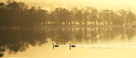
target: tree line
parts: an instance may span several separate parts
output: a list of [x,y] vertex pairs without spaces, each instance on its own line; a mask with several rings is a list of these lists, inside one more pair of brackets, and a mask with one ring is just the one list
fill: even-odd
[[80,9],[76,7],[74,7],[70,10],[67,9],[62,7],[55,8],[53,11],[49,11],[45,9],[40,8],[42,7],[35,8],[37,7],[30,7],[29,9],[28,5],[27,5],[23,2],[18,2],[11,0],[7,0],[7,3],[0,3],[0,26],[13,26],[30,27],[37,26],[38,24],[45,25],[94,25],[92,24],[97,25],[129,25],[133,23],[135,20],[136,22],[136,16],[131,10],[125,11],[127,10],[122,9],[116,12],[114,12],[113,10],[105,9],[100,11],[99,12],[96,8],[88,6],[86,8],[82,8]]

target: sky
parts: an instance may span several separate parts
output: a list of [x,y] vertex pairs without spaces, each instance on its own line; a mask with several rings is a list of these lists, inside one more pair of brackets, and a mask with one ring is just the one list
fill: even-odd
[[[136,5],[135,7],[136,3],[135,4],[136,0],[14,0],[17,1],[21,1],[26,3],[29,7],[34,6],[38,7],[39,6],[42,8],[49,10],[51,10],[56,7],[64,7],[70,9],[73,7],[75,7],[82,8],[87,6],[91,6],[95,8],[100,11],[101,10],[105,9],[109,9],[115,11],[117,11],[121,9],[129,10],[130,7],[131,11],[136,13]],[[3,1],[5,2],[7,0],[0,0],[0,1],[4,2]]]

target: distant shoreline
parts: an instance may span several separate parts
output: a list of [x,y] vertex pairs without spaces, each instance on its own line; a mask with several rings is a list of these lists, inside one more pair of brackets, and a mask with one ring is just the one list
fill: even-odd
[[[51,27],[59,26],[62,27],[93,27],[91,26],[96,27],[94,26],[99,27],[104,27],[104,26],[108,27],[106,26],[110,27],[108,26],[116,27],[129,26],[133,26],[131,25],[39,25],[38,27],[44,26]],[[13,27],[15,26],[8,26],[9,27],[7,28]],[[29,27],[27,26],[22,26],[25,27]],[[6,26],[4,26],[4,27],[8,27]],[[0,28],[2,28],[1,26]]]
[[131,25],[40,25],[42,26],[53,27],[57,26],[64,27],[110,27],[110,26],[114,27],[118,27],[129,26],[133,26]]
[[122,28],[133,28],[132,25],[85,25],[87,26],[83,25],[54,25],[56,26],[52,25],[45,25],[47,26],[43,26],[31,27],[22,27],[16,28],[18,27],[11,27],[13,26],[9,27],[0,27],[0,29],[9,30],[7,29],[11,30],[10,29],[16,30],[14,29],[18,30],[21,29],[25,30],[26,28],[26,30],[31,29],[29,30],[34,29],[48,28],[85,28],[98,27],[98,28],[105,27],[109,28],[111,27],[115,27],[119,28],[117,27]]
[[54,26],[53,25],[49,25],[47,26],[39,26],[36,28],[64,28],[62,27],[67,28],[67,27],[70,28],[75,28],[73,27],[77,28],[75,27],[79,28],[77,27],[81,28],[88,27],[86,28],[91,27],[124,27],[131,28],[133,26],[131,25],[60,25],[62,26],[58,25]]

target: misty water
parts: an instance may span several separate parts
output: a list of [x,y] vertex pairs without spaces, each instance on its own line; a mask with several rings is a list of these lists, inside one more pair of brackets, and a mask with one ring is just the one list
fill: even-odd
[[[4,49],[6,51],[0,51],[0,53],[2,53],[4,54],[3,58],[11,57],[34,58],[70,58],[92,58],[90,57],[97,58],[110,58],[123,58],[121,57],[127,58],[131,56],[132,57],[136,56],[134,55],[133,55],[135,52],[133,51],[136,51],[136,30],[135,28],[119,27],[80,27],[64,27],[66,28],[60,27],[62,28],[55,27],[51,27],[49,28],[42,28],[32,29],[28,28],[18,29],[0,29],[0,49]],[[72,45],[76,45],[76,47],[69,49],[69,44],[71,43]],[[53,42],[55,45],[59,45],[59,47],[54,47],[54,50],[53,47]],[[132,54],[128,53],[129,52],[134,53]],[[78,56],[81,55],[80,57]],[[123,56],[126,55],[128,56]]]

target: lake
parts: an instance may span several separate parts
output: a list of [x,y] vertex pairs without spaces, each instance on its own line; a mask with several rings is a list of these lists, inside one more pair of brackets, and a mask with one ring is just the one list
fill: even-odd
[[[0,51],[0,54],[4,54],[3,57],[4,58],[44,58],[134,58],[136,53],[136,30],[135,28],[119,27],[74,27],[69,27],[65,28],[61,27],[54,27],[52,28],[43,28],[31,29],[27,28],[19,29],[0,29],[0,48],[1,50],[4,49],[4,51]],[[71,44],[71,45],[75,45],[75,47],[71,47],[71,50],[70,47],[70,42]],[[55,45],[59,45],[59,47],[55,47]],[[53,47],[53,43],[54,45],[54,50]]]

